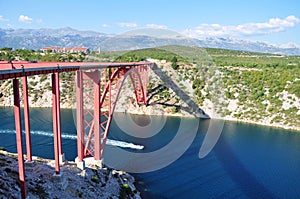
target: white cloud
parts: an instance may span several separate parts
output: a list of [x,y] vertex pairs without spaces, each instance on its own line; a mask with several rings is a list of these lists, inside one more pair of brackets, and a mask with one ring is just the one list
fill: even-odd
[[102,24],[101,27],[106,28],[112,27],[108,24]]
[[0,16],[0,21],[9,21],[9,20],[5,18],[1,15]]
[[292,15],[290,16],[289,16],[284,19],[277,18],[273,18],[269,19],[269,21],[261,23],[248,23],[232,26],[234,25],[228,25],[226,26],[218,24],[201,24],[197,27],[185,30],[183,33],[192,37],[217,36],[230,36],[253,35],[262,35],[276,32],[280,32],[284,31],[288,28],[295,27],[297,23],[300,23],[300,19]]
[[146,27],[156,29],[167,29],[168,27],[166,25],[152,24],[146,24]]
[[122,27],[129,28],[134,28],[139,26],[135,23],[123,22],[121,22],[117,24],[118,26],[124,28]]
[[20,15],[18,20],[21,22],[30,23],[34,20],[33,19],[27,16],[21,15]]

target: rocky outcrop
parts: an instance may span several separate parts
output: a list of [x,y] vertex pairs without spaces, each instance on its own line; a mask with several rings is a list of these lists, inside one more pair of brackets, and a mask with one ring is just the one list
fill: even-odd
[[[78,169],[75,162],[67,162],[61,166],[61,176],[55,176],[54,161],[35,157],[33,163],[25,163],[25,170],[27,194],[29,198],[95,198],[99,199],[103,198],[129,198],[136,199],[140,198],[140,194],[136,189],[134,185],[134,178],[127,173],[107,168],[100,168],[96,166],[89,166],[82,170]],[[20,198],[20,187],[18,169],[17,155],[15,154],[0,150],[0,198]]]

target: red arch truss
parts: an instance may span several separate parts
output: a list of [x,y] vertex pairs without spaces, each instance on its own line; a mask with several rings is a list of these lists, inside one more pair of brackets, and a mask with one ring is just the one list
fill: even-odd
[[93,156],[95,160],[102,160],[103,155],[108,133],[118,98],[125,79],[129,76],[133,85],[137,105],[146,105],[147,100],[148,70],[149,64],[147,65],[142,65],[134,66],[134,65],[115,67],[108,67],[104,69],[90,71],[78,70],[76,73],[76,87],[77,135],[78,139],[77,143],[78,151],[78,161],[82,162],[84,157]]

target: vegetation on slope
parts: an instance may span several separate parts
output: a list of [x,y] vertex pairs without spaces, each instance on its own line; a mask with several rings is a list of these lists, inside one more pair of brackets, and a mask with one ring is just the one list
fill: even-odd
[[[222,86],[224,93],[224,101],[218,109],[225,117],[272,124],[277,124],[300,127],[300,56],[288,56],[258,53],[220,49],[206,49],[208,56],[203,55],[200,59],[195,56],[201,54],[194,48],[173,46],[170,46],[158,49],[150,49],[134,51],[119,57],[119,61],[124,61],[129,59],[133,61],[138,61],[145,60],[146,57],[159,60],[163,59],[172,64],[172,57],[177,57],[179,67],[175,68],[178,75],[177,80],[181,86],[184,81],[191,81],[193,92],[193,99],[202,107],[205,99],[212,100],[212,95],[206,84],[212,84],[217,79],[210,79],[210,82],[205,82],[209,79],[203,78],[203,72],[200,76],[199,73],[207,70],[207,66],[214,64],[219,72],[221,72]],[[163,93],[166,89],[161,91],[156,95],[161,96],[155,100],[162,98],[166,101],[172,100],[172,95]],[[177,54],[173,52],[178,52],[178,48],[186,52]],[[151,88],[155,87],[155,83],[151,83]],[[173,76],[174,81],[177,78]],[[192,54],[188,51],[195,52]]]

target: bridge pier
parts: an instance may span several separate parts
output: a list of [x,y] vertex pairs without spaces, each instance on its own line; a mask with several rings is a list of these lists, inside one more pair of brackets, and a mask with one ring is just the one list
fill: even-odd
[[100,111],[100,81],[101,83],[100,76],[100,71],[95,71],[94,74],[93,78],[94,86],[94,130],[93,128],[94,134],[94,150],[95,155],[94,156],[95,160],[100,160],[101,158],[101,154],[100,147],[101,141],[100,132],[101,134],[100,125],[100,118],[101,120]]
[[60,85],[59,76],[59,72],[55,72],[56,90],[56,101],[57,107],[57,121],[58,139],[58,147],[59,159],[59,163],[62,164],[64,163],[65,159],[64,153],[62,151],[62,138],[61,125],[61,121],[60,104]]
[[25,178],[24,161],[22,145],[22,130],[21,123],[20,104],[19,84],[19,80],[15,78],[13,80],[14,106],[14,113],[15,121],[16,135],[16,139],[18,158],[18,164],[19,176],[21,192],[21,198],[24,199],[26,198],[26,185]]
[[32,162],[32,154],[31,143],[30,126],[30,119],[29,110],[28,93],[28,87],[27,76],[23,76],[22,78],[23,92],[24,110],[24,121],[25,125],[26,139],[26,146],[27,162]]
[[76,71],[76,117],[77,137],[77,156],[78,154],[77,161],[77,166],[80,168],[84,169],[84,164],[83,160],[84,156],[84,123],[83,104],[83,91],[82,93],[83,87],[83,73],[81,70],[77,70],[79,71]]
[[[100,71],[97,70],[92,72],[84,72],[80,70],[76,72],[76,105],[77,113],[77,142],[78,156],[76,160],[78,168],[84,169],[85,165],[85,158],[87,154],[88,148],[87,150],[88,143],[86,146],[84,145],[85,139],[84,140],[85,133],[85,129],[88,129],[89,133],[87,142],[89,143],[94,139],[94,152],[93,156],[95,160],[101,160],[101,152],[100,148],[101,142],[100,132],[101,134],[100,123],[100,82]],[[83,98],[84,88],[83,84],[84,80],[88,80],[90,84],[92,82],[94,99],[92,105],[91,103],[92,107],[88,107],[85,111],[93,117],[93,120],[90,124],[85,121],[84,105]]]
[[54,147],[55,165],[55,170],[56,174],[60,174],[59,154],[59,136],[58,127],[60,123],[58,120],[58,112],[60,111],[58,105],[57,94],[58,96],[57,89],[57,77],[55,73],[53,73],[51,77],[52,77],[52,110],[53,124],[54,142]]

